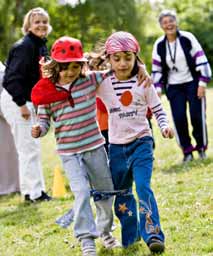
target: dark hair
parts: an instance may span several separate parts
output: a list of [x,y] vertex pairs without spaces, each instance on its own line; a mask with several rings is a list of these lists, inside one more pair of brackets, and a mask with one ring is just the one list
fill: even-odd
[[135,76],[138,72],[139,69],[137,61],[137,57],[135,60],[134,66],[131,72],[131,76]]
[[138,74],[139,68],[139,63],[144,64],[142,60],[141,60],[139,56],[136,55],[136,57],[133,69],[132,68],[131,76],[136,76],[134,75]]
[[[58,64],[61,72],[62,71],[67,70],[71,62],[61,63],[58,62]],[[84,64],[83,62],[77,62],[79,63],[82,68]]]

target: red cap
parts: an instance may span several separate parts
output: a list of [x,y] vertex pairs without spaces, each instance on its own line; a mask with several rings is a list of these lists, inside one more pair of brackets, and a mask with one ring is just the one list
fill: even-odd
[[61,63],[72,62],[84,62],[88,59],[83,56],[83,51],[81,41],[77,39],[66,36],[63,36],[55,41],[52,47],[51,52],[51,57],[56,61]]

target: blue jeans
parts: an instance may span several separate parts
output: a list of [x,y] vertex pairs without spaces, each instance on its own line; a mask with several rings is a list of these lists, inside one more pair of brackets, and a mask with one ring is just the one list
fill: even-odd
[[148,243],[150,239],[154,237],[164,241],[164,235],[161,229],[159,215],[156,200],[150,186],[153,164],[153,141],[152,137],[147,136],[136,140],[132,143],[119,145],[120,144],[110,144],[109,150],[110,166],[115,190],[132,189],[133,181],[135,182],[137,195],[139,200],[139,212],[137,209],[137,204],[133,194],[132,195],[116,196],[114,207],[116,216],[119,218],[121,225],[122,241],[122,245],[126,247],[134,243],[142,237],[145,242]]

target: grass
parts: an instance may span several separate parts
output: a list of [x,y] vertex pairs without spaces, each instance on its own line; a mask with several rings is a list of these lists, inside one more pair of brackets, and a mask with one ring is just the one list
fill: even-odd
[[[213,256],[213,150],[212,146],[213,134],[213,113],[210,108],[213,103],[213,89],[207,90],[207,118],[209,137],[209,141],[208,158],[201,162],[195,154],[196,159],[193,162],[186,165],[181,164],[182,154],[175,141],[162,138],[154,120],[154,132],[156,143],[154,168],[152,182],[152,187],[155,193],[158,203],[161,218],[161,222],[166,238],[166,250],[163,256]],[[72,205],[73,201],[73,197],[69,190],[67,180],[66,183],[68,193],[64,198],[58,199],[48,202],[33,204],[25,204],[19,194],[14,194],[0,197],[0,256],[34,256],[65,256],[72,255],[76,256],[81,255],[80,248],[77,242],[72,235],[72,226],[67,229],[63,229],[55,224],[55,219],[65,213]],[[58,157],[55,152],[55,145],[53,135],[52,133],[42,139],[43,153],[43,165],[45,173],[47,190],[51,194],[53,179],[54,168],[61,165]],[[98,251],[98,255],[103,256],[149,256],[149,251],[143,241],[136,244],[127,249],[116,249],[112,251],[107,251],[102,248],[99,241],[97,241]],[[168,103],[164,96],[162,99],[164,107],[168,110]],[[120,230],[118,227],[114,233],[117,238],[119,238]]]

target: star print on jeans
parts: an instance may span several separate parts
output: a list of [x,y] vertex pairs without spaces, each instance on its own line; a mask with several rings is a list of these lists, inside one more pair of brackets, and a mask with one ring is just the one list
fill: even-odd
[[118,211],[122,212],[124,214],[126,210],[127,212],[128,208],[126,207],[126,203],[122,203],[124,204],[119,204],[119,208]]

